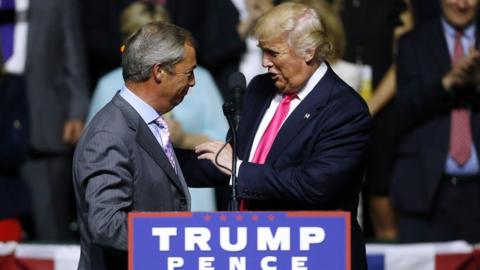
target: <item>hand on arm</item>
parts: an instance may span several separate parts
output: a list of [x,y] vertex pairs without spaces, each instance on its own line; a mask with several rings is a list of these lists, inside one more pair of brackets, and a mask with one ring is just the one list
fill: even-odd
[[[199,155],[197,159],[204,159],[209,160],[223,173],[227,175],[231,175],[232,167],[232,147],[228,144],[224,147],[223,147],[225,143],[220,141],[208,141],[210,142],[203,143],[195,147],[195,152]],[[218,158],[216,157],[218,153]]]

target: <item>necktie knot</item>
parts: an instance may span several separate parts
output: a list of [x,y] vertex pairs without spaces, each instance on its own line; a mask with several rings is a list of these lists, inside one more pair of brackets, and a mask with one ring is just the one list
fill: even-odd
[[284,94],[282,99],[281,102],[282,103],[289,103],[298,96],[296,95],[298,94],[293,93],[295,94]]
[[161,131],[162,132],[167,134],[169,139],[170,139],[170,135],[168,125],[165,119],[161,116],[159,116],[155,121]]
[[455,40],[460,40],[462,38],[463,34],[463,32],[461,31],[456,31],[455,34]]
[[159,116],[159,117],[155,119],[155,123],[161,128],[165,128],[168,129],[168,126],[165,119],[161,116]]

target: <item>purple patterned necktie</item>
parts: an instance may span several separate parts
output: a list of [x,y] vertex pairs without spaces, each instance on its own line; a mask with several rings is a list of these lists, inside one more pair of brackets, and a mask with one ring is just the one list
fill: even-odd
[[175,161],[173,147],[170,138],[170,134],[168,128],[168,126],[165,120],[162,116],[159,116],[155,121],[159,128],[159,131],[162,143],[162,147],[167,157],[175,171],[176,173],[176,163]]
[[[5,62],[12,56],[13,52],[14,30],[15,24],[13,21],[12,23],[8,23],[1,25],[0,24],[0,29],[1,49],[1,54],[3,58],[3,62]],[[14,10],[15,8],[15,0],[1,0],[0,3],[0,9],[5,10]],[[2,64],[1,62],[0,65]]]

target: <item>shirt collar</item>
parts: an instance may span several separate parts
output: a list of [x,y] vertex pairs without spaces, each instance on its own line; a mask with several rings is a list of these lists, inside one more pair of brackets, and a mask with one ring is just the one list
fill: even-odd
[[138,112],[141,117],[145,122],[145,123],[149,124],[153,122],[160,116],[156,110],[136,95],[124,85],[121,90],[119,94],[123,98]]
[[[470,40],[475,39],[476,25],[475,23],[472,23],[464,29],[463,30],[463,37],[464,37]],[[454,38],[457,31],[454,27],[447,22],[445,18],[444,19],[443,16],[441,21],[445,32],[449,37]]]
[[305,85],[297,94],[298,99],[303,100],[314,88],[323,77],[327,71],[327,66],[323,61],[321,64],[316,70],[310,77]]

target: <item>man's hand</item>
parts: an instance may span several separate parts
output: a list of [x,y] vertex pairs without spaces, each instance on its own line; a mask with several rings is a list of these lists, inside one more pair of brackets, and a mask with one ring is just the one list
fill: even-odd
[[63,142],[69,144],[73,145],[77,143],[79,140],[84,127],[84,122],[81,120],[68,120],[70,121],[65,122],[63,132]]
[[459,87],[473,83],[478,83],[477,78],[480,71],[480,52],[476,49],[472,48],[466,56],[459,60],[453,65],[451,69],[442,79],[442,83],[445,89],[448,91],[455,86],[459,86]]
[[[195,147],[195,152],[199,155],[197,159],[205,159],[209,160],[223,173],[227,175],[231,175],[232,167],[232,148],[228,143],[222,150],[222,146],[226,143],[219,141],[210,141],[201,144]],[[218,152],[219,154],[217,159],[218,163],[214,160]]]

